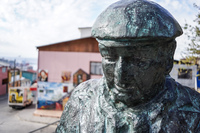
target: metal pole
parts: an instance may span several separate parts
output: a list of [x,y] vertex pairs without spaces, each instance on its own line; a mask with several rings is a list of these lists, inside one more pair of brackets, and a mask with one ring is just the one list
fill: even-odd
[[16,62],[16,58],[14,61],[14,72],[13,83],[13,87],[15,87],[15,72]]
[[29,132],[29,133],[33,133],[44,128],[45,128],[58,122],[60,122],[60,120],[58,120],[52,123],[48,124],[47,125],[37,129]]

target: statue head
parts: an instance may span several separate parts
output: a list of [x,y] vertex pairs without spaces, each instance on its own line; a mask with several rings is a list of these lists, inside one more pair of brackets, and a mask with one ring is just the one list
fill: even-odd
[[116,94],[117,99],[119,99],[123,102],[129,103],[130,99],[132,104],[138,104],[146,101],[152,98],[162,90],[164,86],[165,78],[169,73],[173,66],[173,58],[176,46],[175,37],[182,35],[182,29],[178,23],[169,12],[159,5],[153,2],[146,0],[121,0],[111,5],[103,12],[99,16],[93,26],[92,31],[92,35],[96,38],[99,43],[99,47],[102,58],[102,65],[105,79],[109,89],[113,90]]

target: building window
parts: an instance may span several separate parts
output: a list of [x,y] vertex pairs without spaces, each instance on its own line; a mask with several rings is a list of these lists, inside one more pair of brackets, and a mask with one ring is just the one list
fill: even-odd
[[2,69],[2,73],[5,73],[6,71],[6,67],[3,67]]
[[90,62],[90,74],[93,75],[102,75],[103,74],[102,70],[102,66],[101,62]]
[[2,85],[9,83],[8,82],[8,78],[2,80]]
[[192,79],[192,69],[188,69],[180,68],[178,70],[178,79]]

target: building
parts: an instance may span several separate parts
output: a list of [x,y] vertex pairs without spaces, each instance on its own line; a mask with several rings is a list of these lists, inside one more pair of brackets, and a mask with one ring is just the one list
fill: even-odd
[[21,70],[17,68],[13,69],[9,69],[8,72],[8,88],[13,87],[17,87],[21,86],[21,82],[22,74]]
[[33,70],[28,70],[26,71],[22,71],[22,77],[23,77],[30,80],[31,82],[31,84],[35,82],[37,79],[37,72]]
[[176,80],[176,81],[185,86],[187,86],[193,89],[197,90],[196,86],[197,82],[196,79],[197,81],[197,65],[193,65],[181,64],[174,64],[172,71],[170,72],[170,76]]
[[8,73],[8,68],[9,64],[7,63],[0,62],[0,95],[3,95],[7,93],[7,88],[8,78],[7,71]]
[[38,46],[37,49],[39,50],[38,55],[38,81],[59,82],[66,82],[74,84],[74,88],[76,86],[87,79],[94,79],[102,77],[101,58],[101,56],[99,52],[98,43],[95,38],[94,38],[90,36],[90,32],[91,28],[78,28],[81,32],[81,38],[73,40],[42,46]]
[[90,36],[90,32],[91,28],[78,28],[81,32],[81,38],[73,40],[42,46],[37,46],[38,52],[38,76],[37,81],[43,81],[41,82],[37,82],[37,109],[41,109],[62,110],[70,95],[72,90],[81,83],[89,79],[98,79],[102,77],[101,56],[99,52],[98,43],[95,38]]

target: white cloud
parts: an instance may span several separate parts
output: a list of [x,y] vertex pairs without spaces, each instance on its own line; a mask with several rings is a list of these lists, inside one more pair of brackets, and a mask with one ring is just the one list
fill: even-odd
[[[70,39],[79,37],[78,29],[77,29],[79,25],[86,25],[89,21],[89,16],[88,12],[91,12],[88,8],[91,4],[91,2],[86,2],[81,4],[81,1],[75,1],[71,0],[65,1],[40,1],[39,0],[35,1],[17,1],[13,2],[7,1],[3,1],[6,3],[1,3],[0,10],[0,23],[0,36],[4,37],[0,39],[1,43],[6,41],[14,45],[11,49],[9,45],[0,44],[1,46],[0,52],[1,56],[6,54],[3,51],[7,50],[8,53],[13,54],[17,53],[17,51],[23,55],[21,56],[37,56],[37,53],[35,51],[35,46],[62,41]],[[31,54],[24,53],[25,49],[31,52]]]
[[[181,26],[182,27],[183,27],[185,23],[190,23],[188,24],[194,25],[194,24],[193,20],[195,19],[198,12],[198,10],[192,5],[195,3],[200,5],[200,2],[198,2],[195,0],[154,0],[157,2],[162,6],[168,10],[174,17],[179,23]],[[177,46],[175,54],[175,59],[179,59],[182,58],[181,53],[185,51],[188,45],[188,40],[187,36],[183,34],[183,35],[177,38]]]
[[[89,0],[85,1],[77,0],[16,0],[1,0],[0,9],[0,56],[10,55],[11,56],[32,57],[37,57],[37,53],[36,46],[48,44],[58,42],[79,38],[80,34],[77,27],[92,26],[97,16],[107,7],[112,3],[119,0]],[[186,19],[188,23],[192,23],[197,11],[193,6],[193,2],[199,3],[194,0],[186,1],[188,0],[154,0],[167,9],[178,21],[182,27]],[[179,58],[179,52],[185,47],[183,44],[183,39],[177,39],[178,43],[178,51],[175,56]]]

